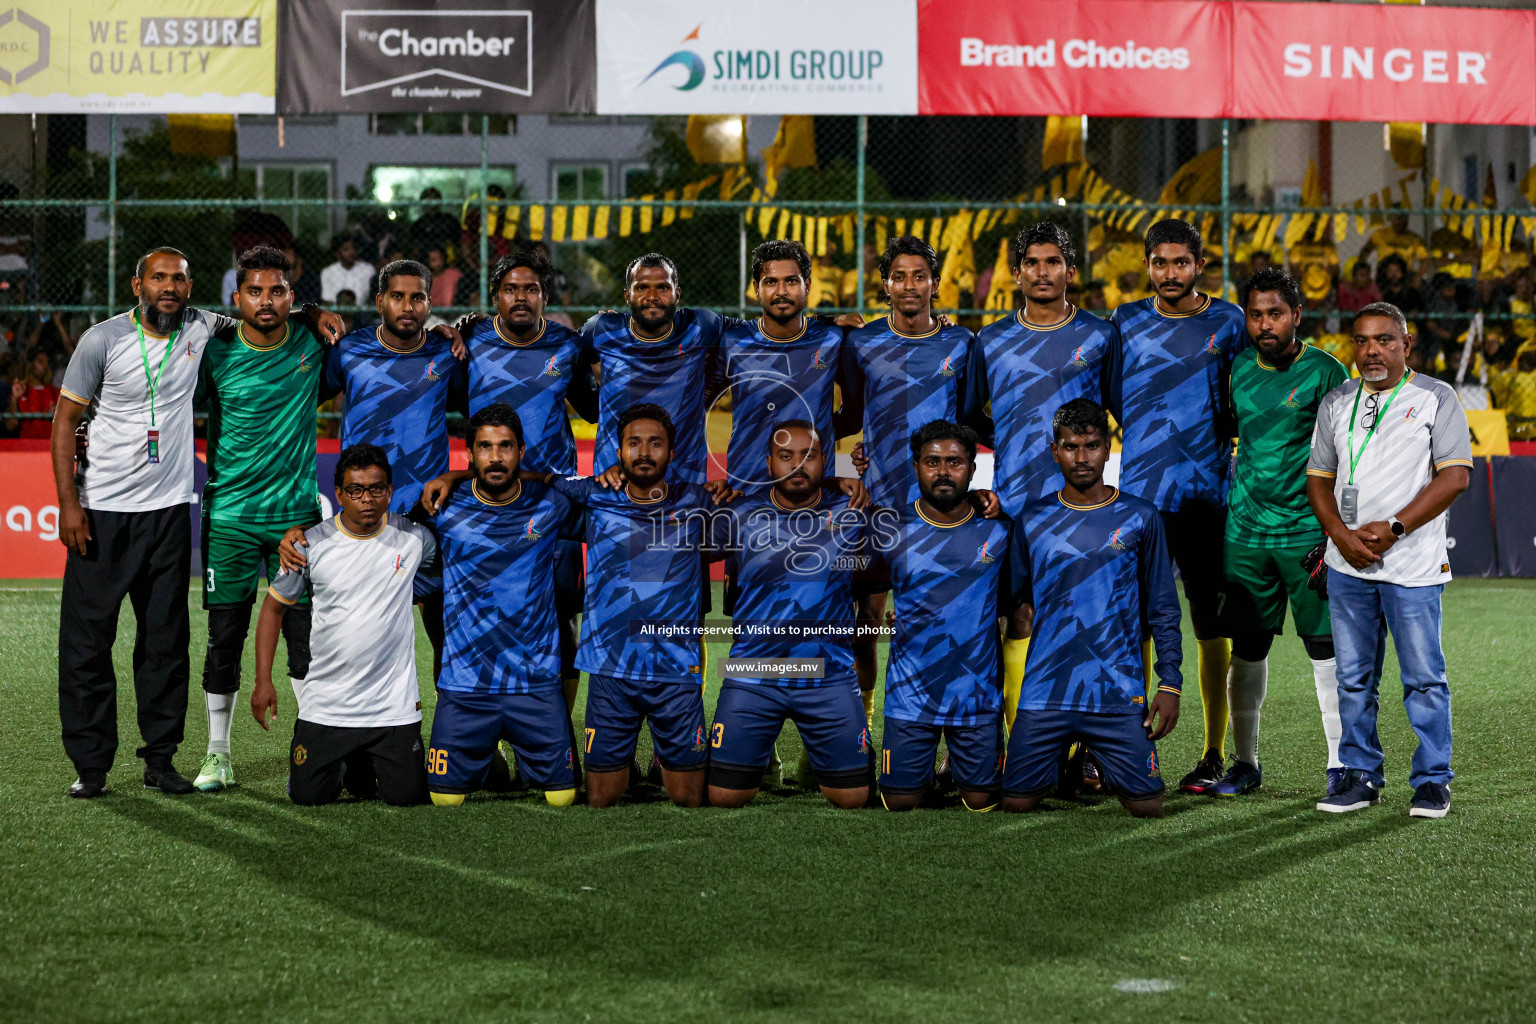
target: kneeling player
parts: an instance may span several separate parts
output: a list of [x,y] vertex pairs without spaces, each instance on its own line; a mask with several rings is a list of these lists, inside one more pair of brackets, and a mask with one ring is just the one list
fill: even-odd
[[[1027,504],[1016,528],[1021,534],[1025,602],[1032,607],[1032,638],[1018,712],[1009,738],[1003,784],[1003,809],[1029,811],[1055,786],[1062,752],[1072,741],[1088,745],[1100,766],[1103,782],[1138,817],[1161,817],[1164,786],[1154,744],[1177,723],[1181,682],[1180,610],[1166,551],[1161,518],[1154,505],[1104,484],[1101,476],[1111,448],[1105,410],[1088,399],[1074,399],[1055,413],[1052,451],[1065,479],[1059,494]],[[1140,640],[1149,631],[1156,644],[1159,685],[1155,698],[1148,703]]]
[[412,608],[415,596],[435,587],[421,575],[435,567],[438,549],[429,531],[387,512],[392,495],[391,472],[385,452],[372,445],[356,445],[343,452],[336,468],[335,491],[341,514],[306,531],[308,563],[299,573],[283,570],[273,582],[259,615],[256,636],[256,684],[251,700],[253,715],[265,730],[277,714],[277,697],[270,673],[285,613],[303,594],[307,581],[312,590],[311,658],[306,678],[292,680],[298,707],[290,756],[289,796],[296,804],[317,805],[336,801],[344,787],[356,798],[378,797],[395,806],[426,803],[427,779],[423,764]]
[[852,581],[865,537],[867,520],[837,488],[823,488],[825,462],[820,435],[809,421],[796,419],[773,426],[768,441],[767,467],[772,486],[714,513],[712,555],[735,557],[738,591],[732,620],[738,632],[731,649],[731,659],[818,659],[823,665],[821,678],[726,674],[710,736],[709,799],[713,806],[741,807],[755,797],[786,718],[796,722],[822,793],[838,808],[858,808],[868,803],[870,767],[868,731],[851,645],[856,618]]
[[[938,419],[923,426],[910,439],[920,498],[885,522],[886,509],[875,512],[871,528],[872,574],[878,585],[893,587],[895,632],[887,667],[883,741],[879,781],[881,800],[890,811],[915,809],[933,780],[935,757],[941,736],[947,740],[949,767],[966,808],[987,811],[996,804],[1002,748],[1002,723],[997,620],[999,600],[1011,608],[1018,555],[1010,541],[1011,523],[1006,517],[984,519],[967,498],[974,470],[978,436],[971,429]],[[1010,637],[1024,625],[1010,619]]]
[[576,798],[575,756],[561,683],[560,648],[555,595],[555,568],[561,535],[573,536],[573,510],[567,498],[545,484],[518,478],[524,447],[521,421],[510,405],[495,403],[478,410],[470,420],[468,436],[472,482],[456,490],[443,507],[435,526],[442,552],[446,631],[444,660],[427,760],[433,804],[461,805],[468,793],[485,787],[502,738],[512,745],[522,778],[554,806],[569,806]]

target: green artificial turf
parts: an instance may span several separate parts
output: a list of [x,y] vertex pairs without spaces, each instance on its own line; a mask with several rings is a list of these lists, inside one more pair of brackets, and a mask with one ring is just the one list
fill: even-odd
[[[538,798],[474,799],[463,808],[394,810],[373,803],[304,810],[287,803],[283,781],[294,702],[285,691],[280,726],[268,736],[248,717],[249,661],[233,738],[238,789],[174,799],[140,789],[129,667],[133,613],[125,606],[118,655],[122,748],[106,799],[66,800],[73,774],[60,746],[56,698],[57,584],[6,584],[0,592],[0,690],[7,715],[0,746],[0,1013],[4,1021],[702,1021],[943,1021],[1462,1022],[1535,1020],[1536,718],[1530,711],[1536,652],[1531,620],[1536,584],[1461,580],[1446,590],[1445,637],[1455,703],[1456,779],[1451,816],[1439,822],[1408,819],[1406,775],[1412,744],[1390,655],[1382,720],[1390,780],[1382,807],[1337,818],[1311,809],[1323,786],[1323,746],[1310,671],[1294,636],[1276,643],[1263,725],[1264,789],[1229,803],[1175,795],[1164,821],[1133,821],[1112,800],[1062,804],[1022,817],[943,810],[834,812],[815,794],[763,797],[746,811],[680,811],[655,798],[615,810],[549,809]],[[193,696],[180,768],[192,775],[206,740],[199,677],[205,618],[193,595]],[[1178,730],[1161,748],[1171,782],[1200,754],[1200,699],[1191,681]],[[792,729],[780,743],[790,768],[800,755]]]

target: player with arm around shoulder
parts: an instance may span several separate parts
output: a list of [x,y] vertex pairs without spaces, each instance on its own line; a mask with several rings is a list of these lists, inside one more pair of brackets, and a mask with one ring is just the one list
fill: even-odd
[[437,546],[429,531],[388,512],[393,490],[388,456],[376,446],[360,445],[344,450],[337,464],[334,492],[342,512],[307,531],[308,565],[300,572],[281,571],[270,587],[258,618],[256,641],[256,684],[251,697],[252,714],[265,730],[277,716],[278,702],[271,673],[284,615],[309,585],[312,592],[311,655],[307,677],[292,681],[298,708],[290,751],[289,797],[300,805],[320,805],[336,801],[344,788],[358,799],[378,797],[396,807],[428,802],[420,729],[421,715],[415,660],[414,595],[433,586],[427,574],[436,567]]
[[[1170,733],[1178,719],[1181,678],[1180,610],[1164,543],[1162,519],[1154,505],[1104,484],[1102,474],[1110,449],[1108,420],[1103,408],[1087,399],[1073,399],[1056,412],[1052,450],[1064,478],[1059,494],[1026,505],[1018,524],[1025,577],[1020,600],[1032,609],[1032,637],[1017,716],[1009,737],[1001,805],[1008,811],[1031,811],[1056,784],[1061,751],[1073,741],[1091,746],[1105,785],[1135,817],[1161,817],[1164,787],[1155,742]],[[1141,648],[1143,633],[1150,633],[1156,645],[1158,690],[1148,701]]]

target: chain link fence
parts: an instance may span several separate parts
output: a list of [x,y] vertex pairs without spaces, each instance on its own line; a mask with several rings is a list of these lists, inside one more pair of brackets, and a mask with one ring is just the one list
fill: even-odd
[[[1304,287],[1307,336],[1351,364],[1347,313],[1380,296],[1405,308],[1418,334],[1414,368],[1454,379],[1459,369],[1508,415],[1512,438],[1536,438],[1536,329],[1531,244],[1536,228],[1527,159],[1475,161],[1446,184],[1434,174],[1449,149],[1504,153],[1507,145],[1478,145],[1479,127],[1387,126],[1372,158],[1385,170],[1362,176],[1354,150],[1324,145],[1325,127],[1181,119],[819,117],[782,130],[776,152],[719,163],[683,117],[650,120],[644,164],[606,193],[579,199],[531,200],[484,157],[465,199],[382,201],[373,180],[338,185],[301,167],[243,167],[235,156],[186,151],[163,122],[129,133],[105,116],[92,146],[85,116],[0,116],[0,308],[9,396],[4,430],[45,437],[49,396],[81,331],[131,303],[133,262],[154,245],[171,245],[187,253],[194,272],[193,303],[230,309],[226,272],[238,250],[261,241],[289,249],[300,261],[296,297],[319,301],[321,272],[343,236],[374,266],[401,256],[432,261],[442,270],[433,306],[444,319],[484,306],[486,270],[502,253],[543,244],[562,271],[552,311],[578,324],[593,312],[620,304],[623,266],[642,252],[661,251],[676,260],[685,302],[750,317],[758,310],[747,271],[751,249],[766,238],[798,237],[814,255],[810,303],[819,311],[882,312],[876,261],[889,236],[921,234],[941,253],[940,307],[974,329],[1018,307],[1007,245],[1033,219],[1057,220],[1073,236],[1080,266],[1071,301],[1102,314],[1148,294],[1140,237],[1160,216],[1182,216],[1203,229],[1209,258],[1203,290],[1237,300],[1245,280],[1265,263],[1289,265]],[[1270,184],[1299,177],[1281,131],[1319,133],[1301,188]],[[470,117],[454,130],[488,137],[516,130],[506,119]],[[374,319],[370,295],[328,301],[360,326]],[[1484,329],[1467,361],[1461,356],[1468,327],[1479,313]]]

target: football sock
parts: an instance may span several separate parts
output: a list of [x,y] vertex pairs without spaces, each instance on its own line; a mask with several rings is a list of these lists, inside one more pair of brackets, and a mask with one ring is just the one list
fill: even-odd
[[1228,638],[1212,638],[1198,641],[1198,671],[1205,731],[1205,749],[1225,757],[1225,741],[1229,712],[1227,701],[1227,675],[1231,647]]
[[437,806],[455,806],[462,805],[465,800],[465,794],[444,793],[432,792],[430,795],[432,803]]
[[867,724],[872,724],[872,718],[874,707],[874,690],[870,689],[861,692],[861,696]]
[[1343,767],[1339,757],[1339,748],[1342,730],[1339,708],[1338,689],[1335,657],[1323,660],[1313,660],[1312,664],[1317,695],[1327,747],[1329,769]]
[[1005,725],[1011,730],[1015,720],[1022,687],[1029,644],[1029,637],[1020,639],[1005,639],[1002,644],[1003,654],[1003,690]]
[[563,807],[570,806],[575,803],[577,792],[575,788],[544,791],[544,798],[549,805],[556,807]]
[[1250,764],[1258,765],[1257,748],[1261,709],[1267,688],[1267,660],[1249,661],[1235,656],[1231,658],[1227,685],[1234,750],[1237,759]]
[[1155,657],[1154,645],[1152,639],[1148,638],[1142,641],[1142,649],[1146,687],[1149,693],[1155,692],[1156,688]]
[[205,691],[208,721],[208,753],[220,753],[229,754],[231,750],[231,731],[235,693],[210,693]]

